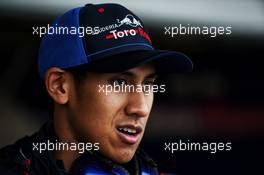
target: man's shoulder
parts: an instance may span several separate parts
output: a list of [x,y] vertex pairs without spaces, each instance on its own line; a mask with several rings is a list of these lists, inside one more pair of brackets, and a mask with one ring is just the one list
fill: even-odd
[[18,140],[14,143],[6,146],[0,149],[0,174],[16,175],[17,174],[27,174],[25,173],[29,172],[32,174],[39,174],[37,175],[45,174],[49,169],[48,164],[49,166],[49,158],[47,154],[44,154],[40,155],[33,151],[33,143],[36,142],[40,140],[47,139],[45,135],[46,133],[45,129],[46,129],[47,124],[45,123],[40,129],[40,130],[30,136],[26,136]]
[[26,141],[26,137],[24,137],[16,142],[16,143],[8,145],[0,149],[0,174],[8,174],[12,175],[21,174],[21,171],[23,171],[23,166],[25,158],[23,157],[21,149],[20,144],[24,144],[25,147]]

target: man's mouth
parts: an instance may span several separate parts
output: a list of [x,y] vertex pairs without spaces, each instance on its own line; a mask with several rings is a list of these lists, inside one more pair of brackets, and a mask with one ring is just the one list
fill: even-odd
[[125,125],[121,126],[118,126],[117,128],[117,132],[122,142],[129,144],[133,144],[137,143],[140,137],[141,131],[142,133],[142,128],[140,126],[130,125]]

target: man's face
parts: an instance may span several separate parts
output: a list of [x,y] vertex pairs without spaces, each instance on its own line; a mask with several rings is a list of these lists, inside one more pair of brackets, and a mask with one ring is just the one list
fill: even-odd
[[105,156],[118,163],[125,163],[131,160],[142,138],[152,105],[153,101],[153,93],[135,92],[108,92],[107,94],[98,86],[115,85],[134,85],[135,87],[139,85],[152,85],[155,80],[155,71],[153,65],[146,65],[134,68],[121,73],[87,73],[85,80],[79,87],[72,85],[73,89],[70,94],[68,113],[72,131],[78,141],[85,141],[95,143],[99,143],[99,151]]

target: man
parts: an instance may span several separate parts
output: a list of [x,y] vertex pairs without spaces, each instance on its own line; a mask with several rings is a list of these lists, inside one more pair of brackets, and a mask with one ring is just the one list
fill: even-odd
[[[149,36],[141,20],[134,14],[123,6],[116,4],[101,4],[95,5],[89,4],[83,7],[72,9],[58,18],[49,29],[42,41],[39,52],[39,73],[45,83],[46,89],[54,104],[52,120],[48,122],[33,136],[23,138],[15,143],[2,149],[0,155],[1,159],[0,174],[35,174],[39,175],[58,174],[136,174],[158,174],[156,166],[152,159],[148,156],[138,147],[143,135],[153,102],[153,94],[152,87],[157,73],[166,73],[191,71],[192,63],[186,56],[178,52],[154,50]],[[137,87],[127,91],[127,87]]]

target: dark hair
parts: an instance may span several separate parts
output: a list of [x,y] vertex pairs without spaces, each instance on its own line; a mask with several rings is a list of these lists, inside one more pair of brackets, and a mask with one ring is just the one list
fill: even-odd
[[64,70],[71,73],[73,75],[75,83],[77,84],[75,85],[79,85],[78,86],[83,84],[84,81],[87,76],[88,70],[80,66],[76,67],[75,67],[64,69]]

